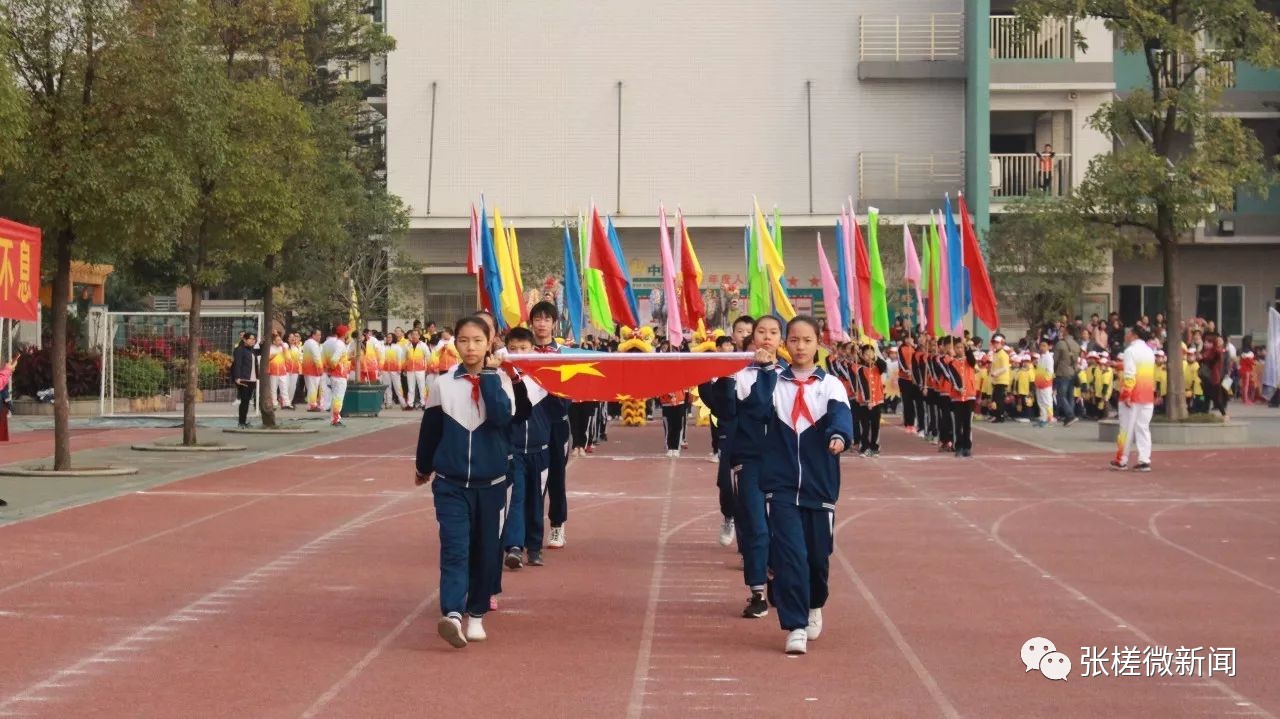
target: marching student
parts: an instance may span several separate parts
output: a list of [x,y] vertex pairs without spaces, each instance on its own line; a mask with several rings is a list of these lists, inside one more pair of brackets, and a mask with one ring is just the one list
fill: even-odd
[[917,348],[913,339],[911,364],[912,368],[913,391],[915,398],[916,413],[915,436],[927,439],[928,423],[928,408],[926,402],[927,393],[926,378],[926,353],[924,352],[925,344],[922,337],[921,343]]
[[860,452],[863,457],[874,457],[879,455],[878,439],[884,402],[883,376],[887,364],[885,360],[877,356],[873,345],[868,344],[861,347],[860,364],[857,369],[854,385],[857,402],[858,435],[860,439]]
[[749,341],[756,354],[756,363],[739,371],[722,386],[723,395],[721,402],[734,430],[728,457],[734,497],[734,516],[739,550],[743,558],[744,581],[751,593],[742,612],[743,618],[761,618],[768,614],[767,589],[769,554],[769,528],[764,494],[761,490],[760,473],[774,387],[779,369],[777,354],[783,327],[777,316],[767,315],[756,320]]
[[[550,422],[559,420],[564,410],[563,403],[548,400],[549,394],[538,384],[508,365],[508,377],[512,379],[515,402],[515,412],[510,431],[512,458],[509,474],[512,486],[503,534],[506,567],[513,570],[520,569],[526,562],[532,566],[543,566],[542,550],[544,535],[544,495],[548,474],[549,458]],[[508,331],[506,346],[509,353],[532,353],[534,337],[530,330],[519,326]]]
[[953,345],[955,356],[950,367],[955,385],[953,408],[954,417],[955,457],[972,457],[972,417],[977,402],[978,386],[976,367],[977,361],[973,348],[965,347],[960,342]]
[[916,354],[914,338],[908,335],[902,339],[898,350],[900,367],[898,380],[901,393],[903,409],[903,424],[908,434],[915,434],[917,430],[917,387],[914,360]]
[[331,416],[331,426],[345,426],[340,418],[351,366],[350,357],[350,348],[346,341],[349,334],[349,327],[340,324],[321,346],[322,362],[326,374],[325,383],[328,389],[327,394]]
[[[489,353],[490,335],[486,322],[475,316],[459,320],[454,329],[455,343],[462,360],[455,370],[440,377],[435,391],[427,398],[416,451],[415,483],[431,483],[440,541],[440,600],[442,616],[438,622],[438,634],[456,649],[488,638],[482,622],[502,570],[501,521],[510,485],[507,478],[511,457],[510,428],[513,417],[514,392],[510,379],[498,371],[502,359]],[[464,612],[469,616],[465,632],[461,621]]]
[[412,329],[408,335],[408,345],[405,351],[405,369],[408,380],[408,387],[403,408],[405,410],[424,408],[428,395],[427,376],[432,352],[430,346],[422,340],[417,329]]
[[903,399],[900,382],[901,369],[899,352],[897,345],[889,345],[886,351],[888,356],[883,359],[887,369],[883,372],[884,412],[890,414],[895,414]]
[[786,343],[793,364],[776,374],[769,365],[762,369],[761,383],[774,385],[760,479],[767,503],[770,535],[769,563],[774,575],[771,588],[782,629],[788,633],[784,648],[787,654],[805,654],[808,642],[819,638],[823,628],[822,609],[828,598],[829,557],[833,550],[834,510],[840,491],[839,457],[850,440],[852,425],[847,396],[841,383],[814,364],[818,345],[818,324],[812,317],[798,316],[788,323]]
[[[717,464],[717,483],[719,505],[722,521],[718,539],[720,546],[727,546],[732,543],[735,535],[734,520],[734,499],[729,461],[733,424],[724,408],[724,393],[722,389],[729,378],[718,378],[699,386],[699,395],[711,414],[712,420],[710,424],[718,451],[715,456]],[[716,352],[737,352],[732,336],[721,336],[716,341]]]
[[[559,549],[565,546],[566,540],[564,524],[567,520],[568,507],[566,481],[566,469],[569,455],[570,431],[568,416],[569,400],[554,397],[552,401],[562,402],[566,410],[564,419],[552,421],[550,427],[549,458],[549,468],[546,492],[548,517],[551,527],[547,542],[547,547]],[[529,311],[529,324],[534,336],[534,351],[541,353],[559,353],[562,347],[554,340],[554,332],[559,320],[558,309],[552,301],[541,301],[534,305]],[[594,403],[587,415],[588,422],[595,409]]]
[[309,337],[302,345],[302,371],[306,392],[308,407],[308,412],[320,412],[328,409],[327,392],[327,385],[322,382],[324,375],[321,340],[322,334],[319,329],[312,331]]
[[954,451],[954,429],[951,394],[953,389],[952,379],[948,367],[953,345],[953,337],[945,336],[937,340],[937,352],[931,355],[931,365],[935,377],[936,395],[936,412],[938,419],[938,447],[940,452]]
[[661,403],[664,426],[664,437],[667,457],[677,459],[680,455],[681,443],[683,436],[689,393],[685,390],[680,390],[662,395],[659,399]]

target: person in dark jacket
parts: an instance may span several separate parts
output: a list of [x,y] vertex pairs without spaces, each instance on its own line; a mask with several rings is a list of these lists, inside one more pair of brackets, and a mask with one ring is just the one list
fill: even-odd
[[247,332],[242,335],[242,342],[234,351],[231,376],[237,391],[239,403],[238,413],[239,427],[243,429],[248,427],[247,419],[249,406],[257,387],[257,353],[255,348],[257,340],[256,334],[252,332]]

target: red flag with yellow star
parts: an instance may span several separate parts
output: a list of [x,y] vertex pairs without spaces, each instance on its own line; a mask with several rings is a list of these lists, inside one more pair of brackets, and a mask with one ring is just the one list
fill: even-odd
[[553,395],[570,398],[575,401],[611,401],[623,399],[645,399],[690,388],[715,378],[728,376],[747,366],[753,359],[752,353],[605,353],[576,352],[560,354],[515,354],[507,356],[506,362],[515,366]]

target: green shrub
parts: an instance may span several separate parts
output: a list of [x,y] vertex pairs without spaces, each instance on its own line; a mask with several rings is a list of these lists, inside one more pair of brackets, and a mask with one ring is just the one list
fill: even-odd
[[113,375],[115,386],[115,393],[117,397],[135,398],[148,397],[168,393],[167,381],[164,366],[159,360],[146,356],[134,357],[119,356],[115,358]]
[[227,383],[226,379],[227,375],[219,362],[209,359],[205,355],[198,360],[198,387],[202,390],[213,390],[223,388]]

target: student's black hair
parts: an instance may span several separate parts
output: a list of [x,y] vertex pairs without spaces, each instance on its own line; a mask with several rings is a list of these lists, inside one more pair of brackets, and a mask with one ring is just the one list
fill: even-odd
[[785,326],[779,318],[773,315],[765,315],[753,320],[752,327],[752,334],[760,323],[767,320],[776,323],[779,329],[779,331],[785,334]]
[[756,319],[749,315],[744,314],[735,319],[731,325],[731,327],[736,326],[741,323],[745,323],[750,324],[754,327]]
[[797,315],[787,322],[784,335],[789,336],[793,327],[800,324],[807,324],[813,329],[815,336],[821,335],[818,323],[814,317],[807,315]]
[[730,335],[725,335],[717,338],[715,342],[715,347],[718,349],[725,344],[733,345],[733,339]]
[[509,330],[506,336],[506,342],[529,342],[531,345],[535,343],[534,335],[530,329],[523,327],[514,327]]
[[938,346],[950,346],[954,339],[950,336],[944,336],[938,339]]
[[456,337],[462,328],[469,325],[473,325],[479,327],[487,339],[492,337],[488,325],[479,315],[473,315],[459,319],[456,323],[453,332]]
[[530,309],[529,314],[530,320],[542,316],[548,317],[554,322],[559,322],[559,316],[558,310],[555,304],[549,301],[544,300],[538,302]]

